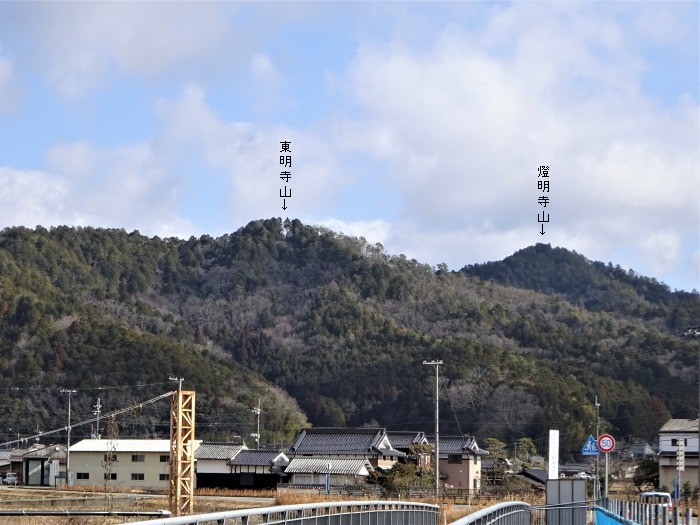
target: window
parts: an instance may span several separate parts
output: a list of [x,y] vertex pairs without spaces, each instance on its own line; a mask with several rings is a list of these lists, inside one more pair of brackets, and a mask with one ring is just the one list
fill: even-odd
[[166,463],[170,462],[170,456],[168,455],[160,455],[160,462],[162,463]]
[[674,446],[678,446],[680,440],[684,446],[687,446],[687,440],[685,439],[681,439],[683,440],[673,438],[672,440],[671,438],[671,445]]
[[89,479],[89,473],[85,472],[77,472],[76,475],[77,479],[81,480],[85,480]]
[[462,456],[458,454],[451,454],[449,455],[448,456],[448,464],[461,464],[462,462]]
[[131,459],[132,462],[144,462],[145,460],[145,455],[143,454],[132,454]]
[[104,454],[104,462],[117,462],[117,455],[115,454]]
[[169,481],[169,474],[159,474],[159,480],[162,481]]
[[145,479],[145,477],[144,473],[132,473],[131,476],[131,480],[134,481],[141,481]]
[[104,473],[104,479],[107,480],[116,480],[117,478],[117,474],[115,473],[107,474],[109,473]]
[[477,465],[478,463],[478,456],[476,455],[474,455],[473,460],[474,465]]

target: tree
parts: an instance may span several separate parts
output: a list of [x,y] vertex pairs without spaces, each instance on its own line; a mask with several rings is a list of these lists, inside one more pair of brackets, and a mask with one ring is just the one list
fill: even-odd
[[659,462],[653,459],[644,459],[639,462],[633,478],[634,485],[641,491],[651,488],[657,487],[659,482]]

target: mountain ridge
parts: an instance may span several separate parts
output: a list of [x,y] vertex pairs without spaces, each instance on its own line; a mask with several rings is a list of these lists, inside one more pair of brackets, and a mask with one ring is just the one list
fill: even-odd
[[[263,396],[263,440],[281,443],[307,422],[319,425],[379,424],[397,430],[407,426],[430,428],[432,419],[430,371],[419,363],[436,357],[444,360],[441,400],[444,430],[511,439],[525,434],[543,440],[547,428],[566,427],[562,446],[572,452],[589,433],[594,418],[593,397],[598,394],[605,426],[621,436],[652,438],[665,417],[689,415],[696,408],[697,342],[677,337],[674,325],[698,318],[698,295],[666,291],[657,297],[634,287],[647,279],[610,279],[614,273],[594,262],[595,273],[576,275],[583,256],[541,244],[518,252],[504,263],[512,275],[510,284],[488,263],[449,273],[401,256],[388,256],[380,246],[293,220],[271,219],[254,221],[230,235],[184,239],[149,238],[134,232],[88,228],[6,228],[0,234],[0,398],[11,408],[5,416],[28,427],[59,421],[63,401],[42,393],[36,411],[10,388],[73,386],[94,376],[97,362],[101,380],[110,383],[154,383],[172,373],[189,379],[202,398],[201,427],[205,436],[218,438],[253,432],[251,409]],[[160,432],[163,420],[151,415],[123,425],[125,432]],[[547,267],[570,277],[568,281],[541,284]],[[81,411],[90,411],[87,399],[77,401]],[[534,265],[541,266],[540,274],[523,272]],[[20,360],[27,374],[12,368]],[[125,402],[135,396],[123,392]]]

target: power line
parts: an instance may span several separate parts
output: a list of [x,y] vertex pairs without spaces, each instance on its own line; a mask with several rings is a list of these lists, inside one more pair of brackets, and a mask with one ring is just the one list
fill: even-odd
[[110,412],[93,418],[52,430],[44,432],[40,432],[36,434],[19,439],[0,443],[0,447],[17,443],[24,441],[58,433],[64,431],[69,431],[73,428],[94,423],[100,420],[113,417],[158,401],[168,397],[176,393],[174,390],[143,402],[138,403],[125,408]]

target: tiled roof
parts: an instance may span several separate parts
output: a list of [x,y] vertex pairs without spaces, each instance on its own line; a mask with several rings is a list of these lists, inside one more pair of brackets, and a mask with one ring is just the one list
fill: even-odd
[[261,465],[266,466],[272,466],[275,461],[279,458],[279,462],[286,463],[290,462],[283,452],[272,450],[243,450],[228,462],[229,465],[234,466],[257,466]]
[[5,461],[9,460],[9,459],[12,454],[12,450],[8,449],[0,449],[0,459],[1,461]]
[[[440,436],[439,447],[440,454],[465,454],[484,455],[489,454],[485,451],[480,449],[474,437],[472,436]],[[426,436],[429,443],[434,444],[435,440],[434,436]]]
[[535,481],[540,484],[546,484],[548,476],[548,471],[544,469],[534,469],[523,469],[522,474],[527,477]]
[[67,455],[66,456],[66,451],[65,446],[61,445],[50,445],[44,447],[35,449],[28,452],[22,457],[27,458],[33,458],[56,459],[65,459]]
[[425,432],[407,431],[389,431],[387,433],[393,447],[397,449],[407,449],[411,445],[425,442]]
[[349,459],[327,458],[314,457],[314,458],[301,457],[292,459],[285,470],[285,473],[328,473],[330,463],[330,474],[367,475],[370,465],[366,459]]
[[397,450],[384,448],[377,449],[377,450],[380,455],[390,458],[405,458],[406,454],[402,452]]
[[665,423],[660,430],[660,432],[692,432],[697,433],[698,431],[699,419],[692,420],[684,419],[671,419]]
[[293,455],[332,455],[336,454],[361,455],[379,453],[378,448],[386,436],[386,431],[382,428],[351,428],[320,427],[303,429],[297,436],[289,451]]
[[237,455],[241,450],[245,449],[245,445],[235,444],[204,443],[195,451],[195,459],[212,460],[229,460]]

